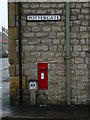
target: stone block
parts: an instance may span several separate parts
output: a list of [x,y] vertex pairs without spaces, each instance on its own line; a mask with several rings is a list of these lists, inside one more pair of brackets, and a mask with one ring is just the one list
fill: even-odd
[[35,35],[35,33],[30,32],[28,33],[23,33],[23,37],[26,37],[24,38],[29,37],[34,37]]
[[71,38],[75,38],[76,39],[77,38],[77,34],[73,32],[70,33]]
[[42,53],[38,52],[31,52],[31,57],[40,57],[40,54]]
[[32,9],[38,9],[39,8],[39,4],[35,3],[31,3],[33,4],[30,3],[30,7]]
[[87,69],[87,65],[85,64],[79,64],[78,67],[78,69],[82,69],[86,70]]
[[59,3],[58,6],[58,8],[64,8],[65,6],[65,4],[63,3]]
[[27,45],[23,45],[22,48],[23,52],[27,52],[30,51],[28,52],[33,51],[35,50],[35,45],[29,45],[31,46]]
[[60,10],[56,10],[56,14],[63,14],[63,10],[61,9],[62,10],[58,9]]
[[40,10],[41,9],[37,10],[37,14],[46,14],[47,13],[46,9],[44,10],[42,9]]
[[36,10],[27,9],[23,9],[23,14],[35,14],[36,12]]
[[55,10],[53,9],[48,9],[48,13],[51,14],[55,14]]
[[48,33],[36,33],[36,36],[37,38],[46,37],[48,36]]
[[15,3],[11,2],[9,2],[8,5],[8,15],[13,15],[14,17],[15,13]]
[[18,39],[18,27],[10,28],[9,26],[8,31],[8,36],[14,38]]
[[57,8],[57,3],[51,3],[50,6],[52,8]]
[[89,13],[89,9],[87,8],[83,9],[81,11],[82,14],[88,14]]
[[85,75],[84,71],[86,70],[76,70],[76,75],[79,76],[84,76]]
[[43,37],[42,42],[42,44],[46,45],[44,44],[51,45],[52,44],[52,40],[48,38],[44,39]]
[[55,32],[51,32],[50,31],[49,38],[56,38],[56,33]]
[[48,46],[42,45],[43,46],[38,46],[36,47],[36,51],[48,51]]
[[10,64],[9,71],[10,76],[16,75],[15,74],[15,65],[14,64]]
[[53,40],[53,44],[58,44],[56,45],[60,44],[60,40],[58,39],[53,39],[52,42]]
[[84,51],[88,51],[88,46],[82,46],[82,50]]
[[79,40],[77,39],[71,39],[71,44],[74,45],[78,45],[79,44]]
[[78,19],[84,19],[84,15],[78,15]]
[[52,31],[56,31],[54,32],[60,31],[61,33],[62,29],[63,28],[56,26],[54,27],[52,27]]
[[[75,15],[71,15],[71,20],[77,20],[77,16]],[[72,25],[72,22],[71,23]]]
[[41,3],[40,6],[40,8],[49,8],[50,6],[50,4],[46,3]]
[[11,51],[15,51],[16,49],[16,41],[12,36],[11,39],[9,35],[8,42],[9,42],[8,46],[8,50]]
[[64,50],[63,46],[58,45],[58,51],[64,51]]
[[57,38],[64,38],[65,37],[65,33],[63,32],[61,33],[57,33]]
[[51,31],[51,27],[43,27],[42,30],[43,31],[47,32]]
[[84,63],[84,59],[79,57],[76,57],[75,59],[75,63],[79,64],[80,63]]
[[25,9],[29,8],[29,4],[27,3],[22,3],[22,7]]
[[85,39],[81,39],[80,42],[81,45],[85,45]]
[[79,26],[75,26],[73,27],[72,25],[71,30],[71,31],[76,32],[74,31],[79,31]]
[[80,13],[80,9],[71,9],[72,14],[79,14]]
[[19,60],[18,52],[12,51],[8,51],[8,56],[10,65],[11,64],[18,64]]
[[52,57],[53,59],[54,55],[54,52],[44,52],[43,51],[42,56],[50,58]]
[[[30,69],[29,63],[26,63],[22,64],[22,69],[26,70]],[[29,56],[28,55],[28,57],[29,57]]]
[[89,3],[83,3],[83,7],[86,8],[90,7],[89,6]]
[[72,3],[71,1],[70,6],[70,8],[74,8],[76,4],[77,3]]
[[15,14],[17,17],[18,13],[18,3],[16,3],[15,6]]
[[73,51],[81,51],[81,46],[79,45],[74,45],[73,47]]
[[82,3],[77,3],[76,6],[76,8],[82,8]]
[[81,28],[80,26],[80,31],[81,31],[85,32],[87,29],[87,27],[83,26]]
[[82,57],[86,57],[86,52],[80,52],[80,56]]
[[[11,76],[10,79],[10,89],[15,89],[15,90],[19,89],[19,76]],[[22,76],[22,87],[24,91],[26,88],[26,77],[24,76]]]
[[49,50],[52,51],[57,51],[57,46],[53,45],[55,46],[49,46]]
[[10,27],[14,27],[16,25],[15,22],[15,16],[14,15],[12,16],[8,16],[8,26]]
[[[27,45],[28,41],[27,43],[27,39],[23,39],[25,40],[22,40],[22,45]],[[19,42],[19,41],[18,40],[18,42]]]
[[84,21],[84,19],[81,23],[82,26],[88,26],[89,22],[88,24],[88,20]]
[[38,32],[41,31],[41,27],[32,27],[32,31],[34,32]]

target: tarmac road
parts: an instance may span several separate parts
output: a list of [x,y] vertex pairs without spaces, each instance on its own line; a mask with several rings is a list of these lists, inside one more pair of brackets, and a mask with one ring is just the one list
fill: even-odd
[[1,116],[6,113],[7,113],[8,108],[9,110],[10,105],[9,100],[10,102],[9,97],[10,99],[9,90],[9,65],[8,58],[2,58],[4,59],[0,58],[0,116]]

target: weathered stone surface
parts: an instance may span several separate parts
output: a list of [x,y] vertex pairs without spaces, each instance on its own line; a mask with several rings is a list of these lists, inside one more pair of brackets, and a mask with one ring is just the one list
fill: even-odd
[[27,8],[29,8],[29,4],[28,3],[24,3],[23,2],[22,7],[26,9]]
[[88,51],[88,46],[82,46],[82,50],[84,51]]
[[59,3],[58,6],[58,8],[64,8],[65,4],[63,3]]
[[76,57],[75,59],[75,63],[78,63],[76,64],[80,63],[84,63],[84,59],[79,57]]
[[78,19],[84,19],[85,16],[83,15],[78,15]]
[[88,14],[89,12],[89,10],[85,8],[86,9],[82,9],[81,13],[82,11],[82,15],[84,12],[84,14]]
[[47,51],[48,50],[48,46],[37,46],[36,49],[36,51]]
[[13,3],[9,2],[8,5],[8,15],[15,15],[15,3],[11,2]]
[[85,64],[79,64],[78,67],[78,69],[87,69],[87,65]]
[[73,48],[74,51],[81,51],[81,46],[79,45],[74,45]]
[[[37,103],[48,104],[48,103],[59,104],[65,104],[66,102],[66,95],[67,91],[65,90],[67,89],[66,64],[66,22],[65,24],[66,18],[65,3],[31,3],[27,2],[29,3],[21,3],[22,9],[21,23],[22,27],[22,60],[23,58],[22,65],[22,74],[26,76],[27,80],[27,89],[28,91],[29,84],[29,80],[35,79],[37,80],[38,79],[37,70],[37,63],[40,62],[47,62],[48,64],[48,90],[43,92],[38,92],[37,95]],[[71,101],[75,104],[86,104],[87,102],[86,96],[86,92],[88,88],[87,86],[88,78],[88,59],[87,55],[88,49],[88,29],[89,31],[88,25],[89,27],[88,18],[88,5],[87,3],[71,2],[70,5],[70,62],[71,70],[70,68],[71,78]],[[19,61],[18,55],[15,50],[19,49],[18,48],[18,29],[16,33],[15,31],[12,27],[16,26],[16,24],[18,21],[18,17],[16,17],[15,19],[16,23],[11,25],[11,29],[9,25],[9,42],[13,39],[12,44],[17,44],[13,48],[11,48],[9,43],[9,62],[15,64],[15,60],[17,57]],[[26,20],[26,15],[29,14],[60,14],[61,16],[61,21],[56,21],[28,22]],[[30,104],[29,91],[27,94],[25,91],[24,96],[24,100],[29,104]],[[15,70],[16,68],[15,74],[19,76],[19,66],[15,65]],[[10,24],[12,21],[11,19]]]
[[9,16],[8,19],[8,26],[13,27],[15,26],[15,16],[13,15],[14,16]]
[[86,57],[86,52],[82,52],[80,53],[81,57]]
[[72,14],[76,14],[80,13],[80,9],[71,9]]

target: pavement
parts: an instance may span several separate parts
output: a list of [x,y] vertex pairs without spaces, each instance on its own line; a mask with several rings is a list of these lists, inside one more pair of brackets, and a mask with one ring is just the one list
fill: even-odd
[[26,120],[24,119],[31,120],[48,120],[46,119],[51,120],[90,120],[89,111],[89,106],[85,106],[81,105],[76,106],[72,105],[72,106],[54,105],[39,105],[33,106],[27,105],[29,106],[24,105],[10,106],[10,102],[9,87],[9,66],[8,59],[0,59],[0,115],[2,119],[3,120],[20,120],[22,119]]
[[13,119],[17,120],[15,119],[19,120],[23,119],[32,120],[48,120],[46,119],[51,120],[89,120],[90,118],[89,114],[89,110],[88,106],[83,106],[77,105],[79,106],[72,106],[74,105],[70,106],[52,105],[48,105],[44,106],[43,104],[43,106],[39,105],[33,106],[24,106],[26,105],[20,106],[19,105],[17,106],[10,107],[10,108],[7,114],[4,114],[3,119],[1,120],[12,120],[10,119],[15,120]]

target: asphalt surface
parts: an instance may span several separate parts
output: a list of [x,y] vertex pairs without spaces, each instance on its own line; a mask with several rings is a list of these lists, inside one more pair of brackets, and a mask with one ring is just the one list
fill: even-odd
[[10,102],[9,87],[9,66],[8,59],[0,59],[0,115],[2,118],[2,120],[19,120],[23,119],[26,120],[24,119],[30,120],[28,119],[33,120],[47,120],[45,119],[52,120],[89,120],[90,118],[89,113],[90,115],[89,110],[89,106],[81,106],[83,105],[75,106],[68,106],[52,105],[39,105],[33,106],[27,105],[29,106],[24,105],[10,106]]
[[0,57],[0,116],[4,115],[2,114],[5,113],[3,114],[7,113],[7,111],[10,106],[10,103],[9,100],[10,102],[9,97],[10,99],[9,90],[9,65],[8,58],[5,58],[1,59]]
[[42,106],[39,105],[35,106],[15,106],[10,108],[11,112],[10,112],[3,117],[3,119],[8,119],[6,120],[13,119],[11,120],[15,119],[19,120],[23,119],[38,120],[42,119],[42,120],[46,119],[45,120],[47,119],[54,120],[58,119],[56,120],[88,120],[90,119],[89,116],[89,110],[88,106],[66,106],[54,105],[50,105]]

